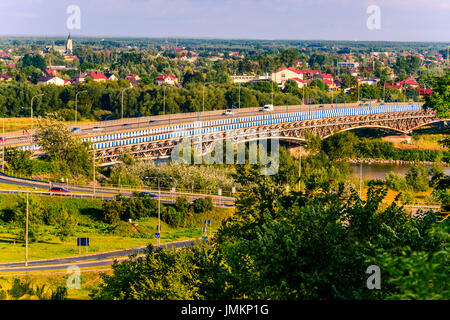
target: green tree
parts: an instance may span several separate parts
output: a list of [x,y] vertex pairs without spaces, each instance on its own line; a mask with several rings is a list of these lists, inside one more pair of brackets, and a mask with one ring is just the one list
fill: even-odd
[[411,167],[406,176],[406,181],[407,183],[413,190],[418,191],[427,191],[429,188],[429,176],[427,168],[423,165],[418,164],[420,165],[415,165]]
[[57,229],[56,233],[59,238],[63,241],[67,240],[68,238],[74,234],[77,223],[77,220],[69,213],[67,209],[63,207],[59,212],[59,213],[56,217],[56,223]]
[[323,149],[328,156],[332,159],[344,159],[352,157],[355,155],[355,147],[359,141],[355,134],[348,132],[343,132],[334,135],[325,140],[323,144]]
[[433,95],[426,97],[426,101],[423,108],[430,108],[436,111],[437,116],[441,118],[446,119],[450,118],[450,71],[447,71],[443,77],[437,78],[436,83],[437,81],[436,87],[434,87],[434,91]]

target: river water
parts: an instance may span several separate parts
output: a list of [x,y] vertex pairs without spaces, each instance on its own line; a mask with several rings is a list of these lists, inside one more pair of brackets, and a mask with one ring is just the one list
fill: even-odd
[[[413,165],[380,164],[362,164],[362,174],[363,178],[368,179],[385,179],[386,175],[392,171],[398,174],[406,175],[409,170]],[[359,176],[360,172],[360,164],[355,164],[353,163],[349,165],[353,170],[355,175]],[[445,174],[450,175],[450,167],[444,167]],[[430,165],[426,167],[431,168]]]

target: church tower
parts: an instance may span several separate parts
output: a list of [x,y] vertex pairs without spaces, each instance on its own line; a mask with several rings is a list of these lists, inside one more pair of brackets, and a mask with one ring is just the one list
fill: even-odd
[[73,47],[71,35],[69,33],[68,39],[67,37],[66,50],[66,54],[72,55],[73,51]]

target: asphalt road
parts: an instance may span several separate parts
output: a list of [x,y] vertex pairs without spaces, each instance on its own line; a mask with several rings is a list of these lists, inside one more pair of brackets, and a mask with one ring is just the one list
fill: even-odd
[[[5,263],[0,263],[0,274],[6,272],[18,272],[37,271],[60,270],[76,265],[84,268],[91,267],[112,265],[114,260],[120,261],[128,259],[128,256],[132,254],[145,254],[147,247],[137,247],[128,249],[102,253],[71,257],[42,260],[30,261],[29,260],[27,268],[24,261],[19,262]],[[191,245],[200,240],[194,240],[189,240],[182,241],[165,244],[162,242],[161,247],[165,249],[180,248]],[[156,245],[154,249],[158,248]]]
[[[83,198],[108,200],[112,199],[119,194],[129,196],[133,193],[130,189],[120,190],[109,188],[96,187],[94,195],[94,188],[89,186],[80,186],[67,184],[55,183],[49,184],[48,182],[21,178],[7,176],[1,173],[0,174],[0,183],[7,184],[20,188],[23,187],[50,189],[51,186],[59,186],[64,187],[73,192],[69,193],[58,193],[46,191],[34,191],[32,193],[47,196],[60,196],[76,198]],[[212,195],[210,195],[214,202],[215,206],[230,207],[234,207],[234,203],[235,199],[231,197]],[[174,203],[176,197],[180,196],[180,193],[175,193],[165,191],[161,191],[161,203]],[[188,193],[181,193],[190,199],[202,198],[206,196],[204,194]],[[22,192],[19,190],[4,190],[0,189],[0,193],[17,193]],[[135,190],[138,191],[145,191],[157,194],[157,190],[147,190]]]

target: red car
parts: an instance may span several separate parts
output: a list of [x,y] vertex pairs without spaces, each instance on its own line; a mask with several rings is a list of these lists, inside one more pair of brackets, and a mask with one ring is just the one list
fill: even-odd
[[70,193],[71,191],[63,187],[52,187],[51,189],[50,187],[50,192],[57,192]]
[[7,139],[3,137],[0,137],[0,142],[6,142]]

